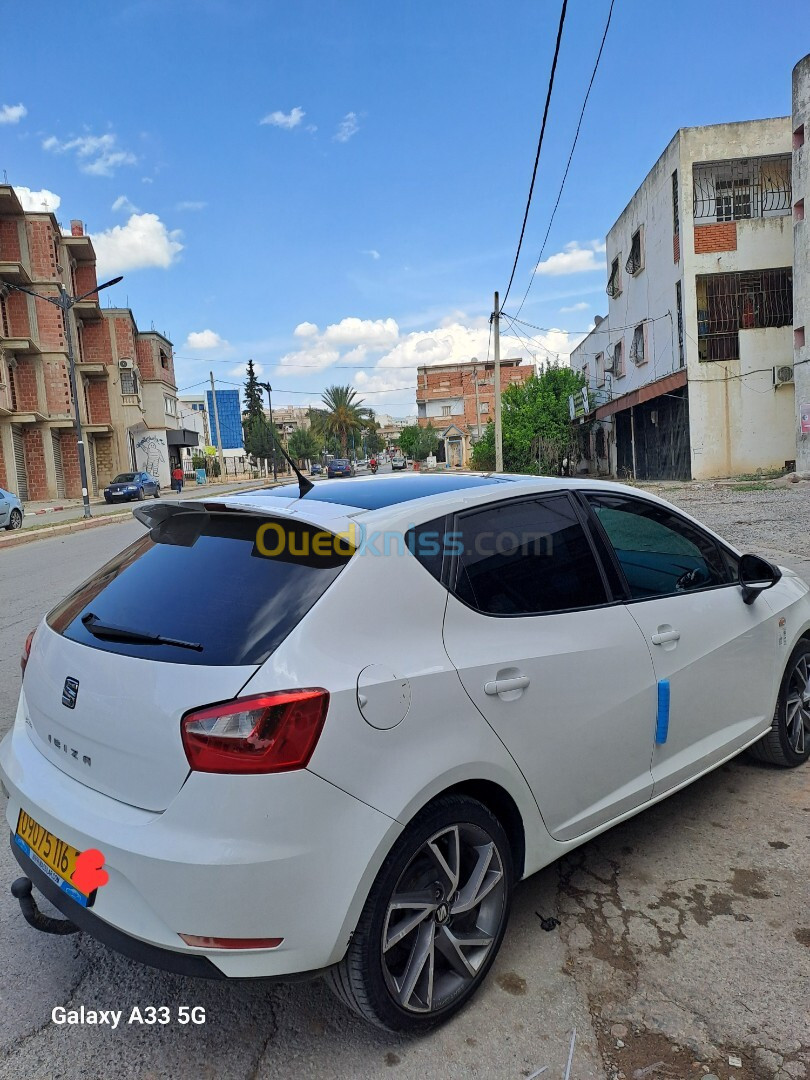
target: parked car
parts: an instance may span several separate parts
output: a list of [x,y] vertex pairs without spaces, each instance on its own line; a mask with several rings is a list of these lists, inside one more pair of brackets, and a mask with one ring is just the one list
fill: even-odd
[[145,472],[119,473],[104,490],[104,497],[107,504],[119,500],[127,501],[136,500],[143,500],[148,494],[157,499],[160,495],[160,485],[158,480],[153,476]]
[[8,531],[20,529],[23,523],[24,511],[21,500],[14,494],[0,487],[0,526]]
[[327,472],[328,478],[347,477],[356,475],[353,463],[347,459],[336,458],[328,463]]
[[[484,980],[505,935],[514,883],[744,751],[774,765],[799,766],[810,756],[810,597],[799,576],[733,546],[666,502],[623,485],[585,480],[448,473],[321,482],[302,497],[297,484],[217,498],[216,503],[136,508],[148,531],[51,610],[25,643],[21,697],[14,726],[0,746],[12,849],[26,876],[13,884],[26,917],[36,922],[31,883],[74,924],[127,955],[177,973],[235,978],[324,973],[339,997],[363,1017],[390,1030],[423,1031],[455,1014]],[[82,883],[73,870],[87,849],[101,854],[109,879]],[[351,612],[397,610],[397,634],[378,633]]]
[[407,462],[405,458],[401,456],[396,456],[391,459],[392,470],[405,470],[407,467]]
[[310,469],[310,475],[321,475],[323,471],[322,466],[318,463],[312,463]]

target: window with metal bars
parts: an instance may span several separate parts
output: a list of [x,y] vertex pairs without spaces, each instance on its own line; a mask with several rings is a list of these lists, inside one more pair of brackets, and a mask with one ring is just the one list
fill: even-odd
[[701,275],[696,276],[696,288],[698,323],[698,352],[701,361],[731,360],[739,358],[739,330],[772,328],[792,325],[793,314],[792,268],[777,268],[768,270]]
[[624,269],[632,276],[640,272],[644,267],[642,244],[642,231],[640,227],[632,236],[631,243],[631,249]]
[[595,357],[596,373],[596,385],[601,388],[605,383],[605,358],[604,353],[599,352]]
[[613,347],[612,360],[612,370],[615,377],[619,378],[625,376],[623,345],[623,341],[617,341]]
[[673,231],[675,236],[679,236],[679,199],[678,176],[677,169],[672,173],[672,197],[673,219]]
[[681,283],[679,280],[676,284],[676,301],[677,323],[679,354],[679,366],[683,367],[685,362],[684,347],[684,328],[683,319],[682,288]]
[[120,373],[120,385],[122,395],[133,395],[138,392],[137,381],[137,376],[133,370],[122,370]]
[[768,157],[739,159],[695,164],[693,170],[694,219],[696,223],[725,222],[784,215],[791,211],[791,154]]
[[640,323],[634,329],[633,336],[630,348],[630,359],[635,365],[640,365],[646,362],[644,324]]
[[617,297],[621,292],[620,256],[616,256],[611,265],[611,270],[609,280],[606,289],[607,294],[612,298]]

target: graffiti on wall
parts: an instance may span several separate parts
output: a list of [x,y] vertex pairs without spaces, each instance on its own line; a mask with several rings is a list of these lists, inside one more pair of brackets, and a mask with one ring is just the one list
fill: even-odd
[[160,464],[167,461],[164,451],[168,450],[165,440],[158,436],[152,435],[143,435],[135,444],[135,448],[142,463],[141,468],[152,475],[160,476]]

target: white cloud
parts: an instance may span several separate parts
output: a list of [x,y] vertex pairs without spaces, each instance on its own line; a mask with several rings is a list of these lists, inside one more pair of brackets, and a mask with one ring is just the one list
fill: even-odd
[[279,374],[305,375],[311,373],[306,369],[311,369],[312,373],[328,368],[340,359],[340,351],[319,338],[313,338],[306,347],[284,355],[278,362]]
[[295,336],[303,338],[310,338],[318,334],[319,330],[317,325],[313,323],[305,321],[297,325],[294,331]]
[[226,348],[229,343],[213,330],[207,329],[197,332],[190,332],[183,346],[184,349],[203,350],[210,350]]
[[0,106],[0,124],[6,124],[11,125],[16,124],[27,115],[27,108],[21,103],[14,105],[5,105]]
[[179,211],[199,211],[203,209],[207,206],[207,202],[203,201],[186,200],[177,203],[176,208]]
[[355,317],[346,317],[338,323],[329,325],[323,333],[323,340],[330,343],[345,346],[385,347],[396,342],[399,336],[399,326],[393,318],[381,320],[362,320]]
[[134,164],[137,160],[134,154],[118,147],[117,136],[113,133],[109,132],[99,136],[87,134],[62,142],[54,136],[50,136],[43,141],[42,146],[44,150],[59,153],[75,152],[81,170],[87,174],[98,176],[112,176],[119,166]]
[[139,210],[128,198],[126,195],[119,195],[112,205],[111,209],[114,211],[122,210],[130,214],[137,214]]
[[604,270],[603,262],[596,259],[597,254],[604,253],[605,249],[604,243],[593,241],[581,247],[575,240],[566,245],[563,251],[554,254],[537,264],[535,273],[540,275],[557,276],[591,271]]
[[302,108],[295,107],[288,113],[278,110],[268,114],[259,121],[260,125],[270,125],[286,130],[290,130],[299,125],[306,114]]
[[366,249],[361,252],[362,254],[370,256],[375,261],[381,258],[380,252],[375,249]]
[[153,179],[147,176],[145,176],[141,178],[141,182],[146,184],[150,184],[150,185],[154,183]]
[[333,138],[336,141],[343,143],[347,142],[359,131],[359,122],[356,112],[349,112],[342,119]]
[[122,271],[152,267],[169,268],[183,249],[179,230],[170,231],[155,213],[132,214],[125,226],[119,225],[91,236],[96,253],[99,272]]
[[582,301],[569,306],[565,306],[560,309],[560,313],[572,313],[589,310],[591,306],[586,302]]
[[15,186],[14,190],[17,195],[24,210],[30,212],[55,212],[61,204],[61,197],[46,189],[35,191],[23,186]]

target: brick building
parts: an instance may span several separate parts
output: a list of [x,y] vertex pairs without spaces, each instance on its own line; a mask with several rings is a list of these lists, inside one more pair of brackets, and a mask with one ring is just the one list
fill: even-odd
[[[454,466],[464,466],[469,463],[471,448],[484,432],[489,421],[494,419],[494,362],[473,361],[418,367],[416,396],[418,424],[424,427],[430,422],[439,435],[438,460]],[[501,392],[511,385],[524,382],[535,374],[533,366],[522,366],[521,359],[501,359]]]
[[[53,214],[24,212],[12,186],[0,185],[0,485],[28,500],[81,497],[81,490],[68,370],[65,331],[61,310],[46,301],[6,288],[6,282],[56,297],[61,281],[72,295],[81,295],[96,286],[95,252],[79,221],[71,222],[71,236],[64,236]],[[102,309],[95,294],[75,305],[70,313],[80,414],[84,432],[87,472],[91,495],[97,493],[118,471],[148,467],[168,486],[170,465],[187,433],[178,429],[175,383],[171,342],[157,332],[139,332],[130,309]]]

